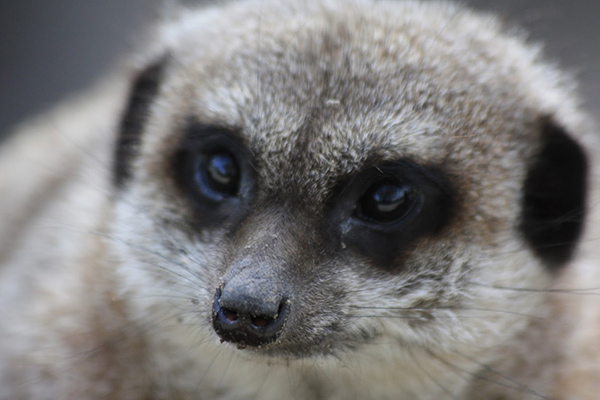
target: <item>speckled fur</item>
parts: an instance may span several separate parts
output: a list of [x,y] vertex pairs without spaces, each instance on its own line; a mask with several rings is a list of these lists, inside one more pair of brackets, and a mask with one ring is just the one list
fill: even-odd
[[[199,10],[185,10],[162,25],[138,60],[139,68],[165,54],[168,62],[133,165],[133,179],[119,190],[111,183],[110,172],[118,122],[127,97],[128,74],[120,73],[86,94],[23,126],[0,150],[0,399],[454,399],[595,399],[600,391],[600,292],[600,275],[598,247],[598,188],[592,180],[588,229],[575,259],[555,274],[549,273],[518,233],[522,188],[528,162],[539,148],[539,117],[551,116],[588,149],[595,181],[600,176],[596,167],[597,139],[577,103],[570,80],[541,60],[537,47],[523,45],[520,35],[506,35],[496,19],[448,4],[407,1],[312,0],[228,3]],[[319,246],[316,227],[339,178],[355,172],[372,159],[387,160],[401,157],[441,168],[451,178],[459,200],[450,224],[437,234],[416,240],[406,254],[401,271],[385,271],[347,255],[334,260],[312,251]],[[241,132],[255,159],[259,191],[254,211],[232,236],[220,229],[193,231],[190,204],[174,184],[171,159],[189,120],[232,127]],[[296,259],[294,279],[303,279],[298,294],[302,308],[289,323],[296,328],[272,348],[241,350],[219,340],[211,325],[212,300],[231,259],[260,247],[267,258]],[[275,197],[289,207],[260,209]],[[303,347],[306,357],[292,356],[285,347]],[[283,263],[270,273],[277,277],[289,274]]]

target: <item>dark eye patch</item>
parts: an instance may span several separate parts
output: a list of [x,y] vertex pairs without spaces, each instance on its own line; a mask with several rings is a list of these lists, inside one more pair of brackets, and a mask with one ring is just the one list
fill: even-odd
[[196,123],[191,123],[173,158],[175,181],[182,192],[189,200],[196,214],[197,223],[202,227],[234,222],[240,220],[248,208],[253,198],[256,180],[252,163],[252,156],[238,132],[234,129]]
[[437,167],[424,166],[405,160],[398,160],[368,167],[362,171],[344,180],[339,184],[331,201],[331,213],[330,222],[335,235],[345,246],[359,253],[384,269],[393,269],[397,264],[397,259],[410,243],[424,235],[437,233],[447,222],[453,209],[454,197],[450,182]]

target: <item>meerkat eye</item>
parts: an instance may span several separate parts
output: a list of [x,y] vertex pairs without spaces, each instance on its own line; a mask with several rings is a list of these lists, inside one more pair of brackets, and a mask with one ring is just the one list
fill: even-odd
[[397,221],[410,212],[414,204],[415,194],[413,188],[405,184],[398,182],[384,180],[371,185],[359,199],[356,208],[355,213],[359,218],[378,223],[389,223]]
[[211,199],[219,201],[227,197],[232,197],[237,195],[239,191],[240,173],[238,165],[234,157],[230,153],[224,152],[219,152],[207,155],[198,159],[195,172],[195,180],[201,192],[206,196]]

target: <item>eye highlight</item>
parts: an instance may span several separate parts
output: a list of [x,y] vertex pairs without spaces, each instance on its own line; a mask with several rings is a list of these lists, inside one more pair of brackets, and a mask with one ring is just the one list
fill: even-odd
[[195,173],[195,180],[201,193],[213,200],[220,201],[227,197],[233,197],[238,195],[240,183],[240,173],[238,164],[233,155],[227,152],[217,152],[215,153],[206,155],[199,157],[196,163]]
[[359,199],[355,211],[355,215],[360,218],[371,222],[382,223],[392,223],[402,218],[410,212],[415,202],[415,190],[410,186],[400,182],[389,180],[384,180],[372,184]]

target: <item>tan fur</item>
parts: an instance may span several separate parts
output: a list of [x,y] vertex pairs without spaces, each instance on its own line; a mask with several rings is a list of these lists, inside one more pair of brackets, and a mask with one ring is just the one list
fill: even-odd
[[[596,399],[600,390],[600,263],[598,138],[589,121],[580,110],[570,80],[543,62],[537,49],[506,33],[496,19],[444,3],[325,0],[235,2],[199,10],[186,10],[158,28],[148,50],[140,55],[140,68],[166,54],[169,61],[132,165],[133,178],[120,189],[110,179],[119,120],[127,102],[129,74],[121,71],[83,95],[22,126],[0,150],[0,399],[493,399]],[[448,227],[412,242],[398,271],[384,271],[347,251],[337,260],[318,255],[317,227],[341,177],[359,172],[374,157],[384,160],[406,158],[423,165],[440,165],[451,178],[460,201]],[[587,227],[575,258],[556,273],[548,272],[517,231],[525,169],[540,147],[539,118],[550,115],[586,148],[591,164]],[[221,229],[194,231],[192,206],[174,182],[172,158],[190,120],[239,129],[253,154],[260,188],[253,210],[233,234]],[[265,274],[284,277],[291,264],[305,280],[295,297],[302,299],[298,340],[248,350],[220,341],[212,326],[212,300],[233,261],[258,254],[276,266]],[[302,358],[275,351],[302,342],[306,351]],[[272,206],[273,197],[297,208]]]

